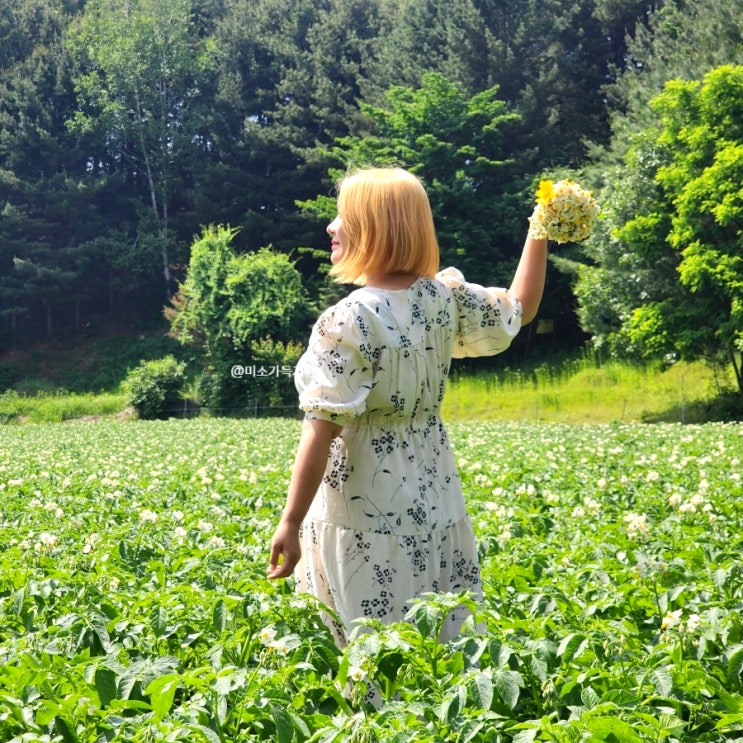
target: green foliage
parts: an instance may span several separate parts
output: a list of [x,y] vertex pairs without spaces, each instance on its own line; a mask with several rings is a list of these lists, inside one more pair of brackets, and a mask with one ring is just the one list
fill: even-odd
[[[593,335],[593,343],[615,354],[641,356],[649,337],[640,331],[652,327],[643,320],[646,310],[635,312],[640,305],[656,305],[656,315],[674,308],[674,330],[666,334],[666,353],[675,353],[674,342],[683,337],[685,347],[699,349],[706,337],[712,340],[714,319],[700,327],[698,320],[707,314],[689,309],[694,318],[682,318],[677,311],[686,301],[691,306],[689,289],[681,283],[678,268],[683,257],[667,243],[675,208],[671,193],[665,194],[655,176],[661,166],[668,163],[668,152],[658,140],[659,112],[649,102],[661,93],[669,80],[679,80],[674,85],[684,87],[682,80],[700,80],[708,72],[723,64],[743,63],[743,25],[737,0],[702,0],[698,2],[685,1],[661,4],[627,38],[627,66],[618,68],[615,82],[607,88],[611,109],[613,135],[611,143],[605,150],[594,150],[590,170],[605,217],[585,253],[585,263],[578,273],[575,290],[579,303],[578,315],[585,330]],[[699,157],[706,157],[710,151],[700,146]],[[661,353],[657,337],[653,341],[656,352]],[[614,3],[606,3],[609,13]],[[699,327],[699,338],[692,338]]]
[[[605,336],[616,350],[623,345],[648,357],[675,356],[727,361],[734,369],[739,390],[743,393],[743,267],[741,233],[743,226],[743,202],[739,193],[743,173],[743,130],[739,124],[743,67],[724,66],[709,73],[701,82],[672,81],[652,103],[660,124],[637,138],[624,161],[630,169],[629,184],[638,186],[638,192],[627,200],[637,208],[636,214],[617,208],[608,214],[614,225],[613,245],[597,254],[600,266],[580,272],[576,291],[581,301],[585,329],[597,330],[608,313]],[[617,182],[612,189],[621,193],[627,184]],[[602,298],[613,294],[613,299],[602,308]]]
[[[501,246],[513,243],[513,232],[523,239],[520,228],[513,227],[504,216],[510,212],[515,185],[502,174],[508,173],[504,142],[506,127],[517,119],[497,97],[497,86],[468,98],[459,86],[447,80],[440,73],[426,73],[418,89],[396,86],[387,92],[387,108],[362,104],[361,109],[375,128],[375,135],[341,138],[332,155],[347,168],[392,164],[406,167],[420,177],[427,188],[436,223],[443,265],[456,265],[466,273],[481,275],[491,273],[504,258]],[[315,208],[327,216],[327,202],[324,198],[315,203]],[[330,173],[337,177],[341,171],[335,170]]]
[[7,363],[0,363],[0,393],[12,387],[17,378],[17,371],[14,365]]
[[735,381],[730,365],[720,368],[700,361],[694,362],[668,360],[666,364],[652,363],[634,363],[601,358],[597,352],[584,352],[582,356],[548,361],[537,355],[515,367],[466,374],[454,366],[443,405],[445,419],[461,421],[490,420],[518,420],[577,424],[606,423],[618,421],[702,423],[708,421],[741,420],[741,405],[733,404]]
[[40,391],[36,390],[34,395],[24,395],[15,390],[8,390],[0,394],[0,424],[21,423],[56,423],[74,419],[110,417],[121,413],[127,404],[125,396],[120,393],[72,393],[64,390]]
[[[290,381],[300,352],[298,341],[304,338],[311,315],[309,301],[300,274],[287,256],[266,248],[254,253],[236,254],[231,244],[237,230],[224,227],[208,227],[193,245],[188,272],[175,301],[175,309],[168,312],[174,336],[194,351],[203,370],[198,381],[198,390],[208,408],[237,411],[297,402]],[[271,371],[265,374],[256,373],[260,368]],[[272,381],[265,385],[258,378]]]
[[[99,740],[244,741],[360,743],[364,741],[505,743],[595,741],[706,743],[739,740],[743,699],[743,576],[738,545],[741,527],[738,425],[577,426],[479,422],[449,426],[480,550],[484,592],[481,600],[465,595],[428,595],[411,602],[408,621],[390,625],[366,621],[346,649],[335,648],[315,600],[294,594],[291,582],[271,583],[265,579],[268,544],[288,482],[288,463],[300,432],[295,420],[199,420],[77,423],[10,427],[2,432],[0,503],[5,541],[0,556],[0,739],[10,741]],[[451,610],[463,603],[473,614],[450,643],[437,642],[439,628]]]
[[194,131],[198,117],[197,99],[206,57],[201,40],[192,31],[192,4],[174,0],[89,0],[80,19],[69,36],[69,46],[79,66],[75,86],[80,106],[69,123],[73,130],[93,136],[99,145],[109,150],[108,156],[125,160],[133,170],[142,170],[145,185],[143,208],[148,208],[155,227],[148,242],[160,258],[166,296],[170,296],[171,242],[169,218],[179,168],[189,150],[196,150]]
[[141,419],[167,418],[177,411],[180,399],[180,393],[185,381],[185,363],[177,360],[171,355],[164,358],[142,362],[128,373],[122,385],[128,404],[134,407]]
[[[614,143],[596,167],[595,184],[611,180],[607,202],[634,179],[623,162],[630,136],[645,130],[653,115],[648,103],[670,78],[696,79],[720,64],[741,62],[743,29],[737,0],[681,0],[648,6],[643,0],[578,2],[563,0],[373,0],[214,2],[198,3],[175,0],[4,0],[0,16],[0,325],[16,341],[80,330],[93,315],[131,324],[158,317],[163,301],[163,283],[171,289],[189,260],[188,244],[202,224],[219,223],[240,226],[237,249],[255,251],[269,242],[280,252],[299,256],[296,266],[313,293],[325,226],[295,206],[330,192],[328,151],[341,139],[379,135],[382,128],[398,150],[395,158],[414,161],[419,151],[430,172],[420,172],[437,195],[445,253],[471,275],[500,277],[521,248],[529,186],[542,171],[582,166],[614,132]],[[656,263],[637,261],[613,242],[612,258],[623,262],[592,283],[593,305],[609,307],[600,325],[622,326],[633,286],[666,288],[675,252]],[[720,219],[735,219],[734,192],[726,193],[717,176],[687,197],[698,206],[705,190],[720,196]],[[567,285],[551,279],[545,302],[571,316],[574,302]],[[735,150],[720,155],[719,178],[732,177],[739,167]],[[623,330],[614,337],[617,346],[639,354],[639,346]],[[369,121],[368,110],[383,112],[399,121]],[[429,84],[432,73],[446,80],[452,91]],[[647,212],[637,207],[634,214],[669,216],[666,209]],[[466,163],[468,145],[484,158]],[[452,115],[452,103],[462,104],[461,115]],[[431,167],[439,158],[446,174]],[[403,126],[416,135],[405,140]]]

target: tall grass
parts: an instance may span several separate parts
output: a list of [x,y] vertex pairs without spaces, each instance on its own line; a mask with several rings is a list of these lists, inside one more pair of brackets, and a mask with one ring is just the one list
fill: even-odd
[[[448,421],[487,420],[505,420],[583,424],[616,422],[670,422],[697,423],[734,417],[720,411],[721,394],[733,388],[733,372],[724,372],[701,363],[678,363],[664,371],[654,367],[615,362],[601,363],[589,355],[552,364],[545,364],[529,369],[469,372],[453,371],[444,401],[443,416]],[[95,393],[42,392],[32,396],[10,391],[0,394],[0,423],[53,422],[89,417],[111,417],[123,412],[127,404],[127,397],[119,392]],[[276,416],[296,415],[296,408],[275,408]],[[274,409],[260,405],[261,412],[270,412]]]
[[39,423],[58,422],[89,417],[107,417],[122,412],[126,406],[126,397],[119,393],[72,393],[61,391],[50,393],[40,393],[34,396],[23,396],[14,391],[8,391],[0,395],[0,423],[17,423],[28,422]]
[[527,372],[508,370],[497,372],[482,372],[472,375],[454,374],[448,388],[443,410],[445,418],[452,420],[522,420],[571,423],[605,423],[617,421],[650,422],[703,422],[715,416],[713,410],[715,400],[733,385],[732,374],[714,369],[702,363],[678,363],[665,370],[654,367],[612,362],[601,364],[589,356],[555,365],[544,365]]

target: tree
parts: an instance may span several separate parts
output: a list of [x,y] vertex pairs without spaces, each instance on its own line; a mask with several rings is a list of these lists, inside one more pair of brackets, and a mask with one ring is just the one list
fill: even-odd
[[383,104],[387,90],[395,85],[416,88],[427,73],[436,72],[457,85],[469,96],[482,91],[495,84],[489,56],[489,37],[482,17],[472,0],[380,0],[379,4],[379,32],[375,42],[375,52],[368,62],[368,74],[361,82],[364,98],[368,103]]
[[[86,295],[86,283],[89,254],[78,246],[87,239],[96,222],[91,205],[96,196],[74,174],[84,170],[84,159],[64,124],[74,109],[74,97],[71,92],[69,58],[65,52],[63,37],[75,4],[70,2],[67,12],[60,4],[37,0],[9,0],[0,11],[0,57],[3,61],[3,74],[0,80],[0,316],[9,317],[12,333],[21,327],[30,336],[37,317],[43,317],[43,326],[49,335],[53,331],[52,319],[63,307],[78,304]],[[20,326],[17,318],[27,316],[31,319]]]
[[[265,248],[254,253],[236,254],[231,244],[237,230],[224,227],[209,227],[193,245],[187,275],[167,315],[171,323],[172,335],[194,351],[194,362],[202,368],[198,382],[200,394],[211,408],[245,410],[249,399],[258,397],[272,405],[294,399],[292,376],[288,371],[297,361],[300,351],[299,341],[306,333],[311,310],[301,276],[287,256]],[[245,369],[255,384],[252,388],[245,380]],[[258,374],[260,368],[270,370],[270,374]],[[262,377],[273,384],[262,383],[256,377]],[[233,372],[238,367],[242,370],[238,375]]]
[[87,0],[83,17],[70,35],[72,50],[81,66],[76,81],[79,105],[73,124],[78,131],[94,132],[107,151],[106,162],[91,162],[91,169],[103,172],[115,166],[128,178],[143,183],[149,206],[152,230],[157,237],[166,295],[171,295],[171,204],[176,176],[187,152],[204,145],[196,135],[194,104],[200,94],[200,77],[205,61],[203,45],[192,32],[192,9],[189,0]]
[[[627,301],[623,313],[615,318],[622,323],[618,332],[647,357],[676,356],[689,359],[700,358],[732,364],[739,390],[743,395],[743,195],[739,187],[743,179],[743,66],[723,66],[707,74],[702,81],[670,81],[651,104],[660,122],[629,152],[628,166],[642,161],[641,155],[654,154],[649,169],[654,184],[646,192],[645,209],[618,225],[614,233],[633,266],[639,263],[647,269],[633,301]],[[577,289],[579,297],[586,297],[597,283],[595,276],[579,281]],[[674,268],[675,282],[668,281],[669,267]]]
[[[510,199],[516,181],[503,157],[505,128],[517,118],[497,96],[497,88],[489,89],[470,98],[456,85],[437,73],[427,73],[418,89],[396,86],[388,91],[386,108],[362,104],[362,110],[369,119],[374,135],[341,138],[332,153],[345,167],[394,164],[406,167],[420,177],[427,188],[437,228],[443,264],[454,264],[472,275],[490,274],[498,263],[507,259],[517,230],[509,220],[512,209]],[[328,198],[313,203],[327,218],[336,208]],[[522,226],[526,218],[521,214]]]

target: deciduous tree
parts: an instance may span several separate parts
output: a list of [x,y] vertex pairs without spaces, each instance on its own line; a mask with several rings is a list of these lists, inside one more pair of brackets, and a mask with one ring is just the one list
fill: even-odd
[[80,131],[94,132],[106,151],[107,162],[91,162],[90,168],[101,173],[118,168],[127,178],[143,184],[160,253],[166,296],[171,294],[171,204],[176,187],[175,180],[187,151],[201,148],[194,108],[200,94],[200,79],[206,60],[202,40],[194,33],[190,0],[87,0],[83,16],[70,35],[71,47],[80,65],[76,81],[79,107],[72,124]]

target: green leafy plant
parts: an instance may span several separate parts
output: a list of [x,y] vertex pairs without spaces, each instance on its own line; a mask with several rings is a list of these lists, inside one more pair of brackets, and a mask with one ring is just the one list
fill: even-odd
[[140,418],[147,419],[166,417],[173,414],[178,408],[181,389],[185,381],[185,363],[177,360],[171,354],[163,358],[142,362],[128,373],[122,385],[129,404],[135,408]]
[[[104,421],[6,427],[0,452],[0,739],[11,742],[194,741],[233,743],[252,741],[347,743],[365,741],[511,743],[597,741],[716,743],[743,739],[743,624],[739,609],[743,595],[738,536],[743,528],[740,427],[734,424],[578,426],[498,422],[457,423],[448,425],[480,548],[484,595],[425,595],[412,602],[405,622],[389,624],[363,620],[347,648],[337,649],[321,616],[329,610],[311,597],[295,594],[292,583],[265,579],[268,544],[288,482],[288,467],[299,433],[299,421],[275,419],[236,420],[201,418],[193,420]],[[438,641],[447,616],[461,606],[470,612],[459,635],[447,642]]]

